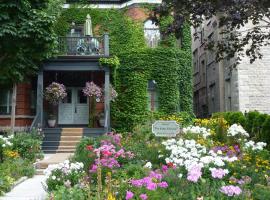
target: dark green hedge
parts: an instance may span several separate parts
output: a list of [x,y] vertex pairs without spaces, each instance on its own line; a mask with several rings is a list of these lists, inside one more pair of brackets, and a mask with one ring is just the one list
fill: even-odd
[[213,117],[218,117],[222,116],[231,125],[235,123],[237,124],[241,124],[245,130],[249,133],[250,137],[256,140],[257,141],[262,141],[267,143],[268,145],[269,150],[270,148],[270,115],[264,114],[257,111],[251,111],[247,113],[237,112],[229,112],[217,113],[213,114]]
[[[96,34],[102,35],[104,32],[108,32],[110,37],[110,54],[117,56],[120,60],[120,65],[116,70],[114,74],[114,85],[119,95],[116,101],[112,106],[112,125],[119,130],[130,130],[136,125],[145,121],[148,113],[147,108],[147,86],[148,80],[156,80],[159,93],[159,110],[168,114],[180,111],[184,111],[192,113],[192,75],[191,52],[191,45],[190,26],[186,25],[184,29],[182,43],[182,49],[178,48],[176,38],[172,35],[163,38],[159,48],[151,49],[146,47],[143,30],[143,23],[134,22],[124,14],[125,10],[105,9],[83,9],[71,8],[64,11],[56,24],[55,29],[58,35],[65,35],[70,29],[71,23],[83,24],[87,14],[91,15],[93,26]],[[163,18],[160,25],[162,32],[166,27],[171,19],[169,18]]]

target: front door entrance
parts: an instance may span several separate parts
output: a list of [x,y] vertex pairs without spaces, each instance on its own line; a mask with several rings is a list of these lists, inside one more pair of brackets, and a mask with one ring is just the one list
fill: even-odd
[[83,94],[82,89],[83,88],[78,88],[72,87],[74,88],[67,88],[67,96],[64,100],[60,102],[58,110],[58,124],[69,125],[67,124],[72,124],[83,125],[88,124],[89,114],[89,107],[88,98]]

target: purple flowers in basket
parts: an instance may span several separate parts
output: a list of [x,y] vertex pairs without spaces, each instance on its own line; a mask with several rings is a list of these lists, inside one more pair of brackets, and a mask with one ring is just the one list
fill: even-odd
[[56,105],[58,104],[60,100],[64,99],[67,95],[65,86],[62,84],[56,82],[52,82],[48,87],[46,87],[44,94],[45,99],[51,104]]
[[[90,97],[95,97],[97,100],[105,96],[105,91],[104,87],[103,89],[98,86],[93,82],[92,81],[90,82],[86,82],[85,88],[83,90],[84,95]],[[110,100],[112,100],[112,101],[116,98],[118,94],[117,93],[111,85],[110,86]]]

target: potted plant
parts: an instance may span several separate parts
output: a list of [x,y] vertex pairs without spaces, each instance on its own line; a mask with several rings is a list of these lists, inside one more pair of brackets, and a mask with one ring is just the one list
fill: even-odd
[[98,121],[100,126],[103,127],[105,126],[105,116],[104,112],[100,112],[98,115]]
[[49,114],[48,119],[48,125],[51,129],[52,128],[56,126],[56,116],[53,114]]
[[56,123],[56,119],[55,106],[57,106],[58,105],[60,100],[64,99],[67,95],[65,86],[62,84],[56,82],[52,82],[48,87],[46,87],[44,94],[45,99],[48,101],[51,106],[51,111],[48,118],[48,126],[51,127],[55,127]]

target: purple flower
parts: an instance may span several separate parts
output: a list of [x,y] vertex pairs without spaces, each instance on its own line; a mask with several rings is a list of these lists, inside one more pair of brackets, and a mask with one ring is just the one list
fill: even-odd
[[222,179],[225,175],[229,173],[228,170],[219,168],[218,169],[214,168],[210,168],[211,174],[213,178]]
[[157,184],[152,182],[148,182],[150,183],[147,183],[146,188],[149,190],[156,190],[157,188]]
[[101,88],[97,86],[94,82],[86,82],[85,88],[83,90],[84,95],[89,97],[93,97],[100,98],[102,97],[102,92]]
[[158,187],[163,188],[167,188],[168,186],[167,182],[163,181],[159,183],[158,182]]
[[168,166],[166,165],[162,165],[162,172],[165,173],[168,171]]
[[162,178],[162,174],[157,173],[153,171],[151,171],[149,175],[149,177],[154,178],[158,180],[161,180]]
[[220,192],[228,196],[237,196],[241,194],[242,192],[241,188],[237,186],[229,185],[227,186],[223,186],[220,188]]
[[126,194],[126,200],[132,199],[134,195],[131,191],[127,191]]
[[131,185],[135,187],[142,187],[144,183],[142,179],[138,179],[140,180],[131,180]]
[[193,165],[190,169],[189,167],[187,179],[188,180],[192,182],[197,183],[201,176],[202,175],[201,168],[199,165]]
[[45,99],[50,103],[54,105],[56,105],[60,102],[59,101],[63,99],[67,96],[66,89],[64,85],[56,82],[52,82],[48,87],[46,87],[44,94]]
[[143,200],[147,200],[148,198],[149,197],[145,194],[141,194],[139,197]]

